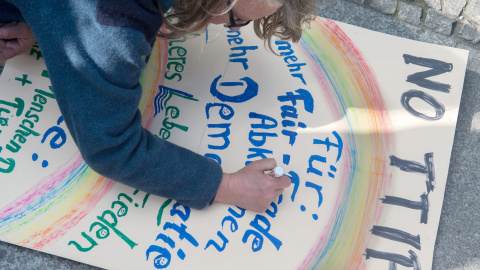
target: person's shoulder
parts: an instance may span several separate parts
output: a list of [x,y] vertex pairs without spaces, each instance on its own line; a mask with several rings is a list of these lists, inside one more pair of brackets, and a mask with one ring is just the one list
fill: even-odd
[[98,0],[96,12],[96,19],[99,24],[108,26],[130,28],[144,33],[148,40],[155,37],[156,34],[162,23],[162,17],[158,8],[156,0],[138,0],[122,1],[120,5],[117,0]]

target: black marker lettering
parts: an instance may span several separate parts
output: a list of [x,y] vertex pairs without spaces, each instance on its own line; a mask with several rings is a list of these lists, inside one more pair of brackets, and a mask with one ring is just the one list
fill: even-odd
[[427,189],[427,193],[434,190],[435,184],[435,177],[433,159],[433,153],[426,153],[424,156],[425,166],[419,163],[414,161],[405,160],[398,158],[394,155],[390,156],[390,161],[391,161],[390,165],[397,167],[401,170],[407,172],[415,172],[425,174],[427,178],[426,183]]
[[372,231],[371,229],[372,234],[378,236],[395,241],[400,242],[411,245],[419,250],[421,249],[420,244],[420,237],[419,235],[415,236],[400,230],[392,228],[380,226],[373,226]]
[[400,206],[412,209],[421,210],[421,218],[420,222],[424,224],[428,224],[428,217],[429,205],[428,196],[427,194],[423,194],[420,196],[422,200],[418,201],[413,201],[397,197],[391,196],[385,196],[385,198],[384,199],[380,199],[383,203],[388,204]]
[[428,89],[442,92],[449,93],[451,87],[449,84],[445,84],[425,79],[430,77],[439,75],[447,72],[451,72],[453,68],[452,64],[433,59],[417,57],[411,55],[405,54],[403,56],[406,64],[413,64],[425,67],[431,68],[430,70],[416,73],[412,74],[408,76],[406,81]]
[[[396,269],[396,264],[399,264],[403,266],[412,268],[415,270],[421,270],[420,264],[418,260],[418,257],[415,252],[411,250],[409,251],[410,255],[410,258],[398,254],[385,252],[382,252],[370,249],[366,249],[366,259],[374,258],[379,259],[391,261],[389,269]],[[395,266],[391,265],[395,263]]]

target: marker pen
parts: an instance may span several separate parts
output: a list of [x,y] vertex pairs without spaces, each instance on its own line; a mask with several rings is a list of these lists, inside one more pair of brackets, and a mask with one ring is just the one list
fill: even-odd
[[279,166],[275,167],[269,174],[269,175],[274,177],[277,178],[281,177],[284,173],[284,171],[283,167]]

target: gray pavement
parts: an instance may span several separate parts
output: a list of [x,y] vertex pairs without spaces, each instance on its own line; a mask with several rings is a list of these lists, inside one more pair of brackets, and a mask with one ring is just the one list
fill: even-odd
[[[443,4],[450,17],[450,9],[446,9],[448,3],[468,2],[479,4],[479,0],[441,0],[401,0],[384,1],[387,5],[394,1],[396,9],[390,15],[378,7],[383,3],[379,0],[324,0],[324,5],[319,8],[319,15],[328,18],[384,33],[420,41],[469,50],[470,52],[457,127],[449,171],[445,196],[436,244],[432,269],[480,269],[480,203],[478,199],[480,192],[480,185],[476,183],[480,177],[480,143],[480,94],[478,90],[480,86],[480,45],[476,44],[476,33],[469,28],[461,32],[464,25],[470,23],[459,13],[457,18],[449,17],[443,19],[451,21],[452,29],[450,33],[440,32],[427,21],[428,12],[436,6],[436,11]],[[0,269],[4,270],[17,269],[75,269],[90,270],[98,268],[50,255],[0,242]],[[418,11],[416,7],[421,7],[423,12],[419,19],[404,19],[411,15],[415,17]],[[413,8],[405,7],[405,5],[413,5]],[[404,14],[410,10],[413,14]]]

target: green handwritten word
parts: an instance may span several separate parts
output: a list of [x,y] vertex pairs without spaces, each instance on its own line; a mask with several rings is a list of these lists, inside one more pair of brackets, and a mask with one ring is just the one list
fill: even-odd
[[172,89],[169,91],[168,97],[165,99],[164,104],[166,108],[165,111],[165,117],[162,123],[162,127],[159,132],[160,137],[165,140],[169,139],[172,132],[170,132],[173,128],[177,128],[185,132],[188,132],[188,127],[175,123],[171,120],[178,118],[180,114],[179,108],[175,106],[167,106],[169,101],[174,95],[188,100],[195,101],[199,101],[192,96],[188,96],[184,93],[179,91],[177,92]]
[[[186,58],[187,50],[180,46],[174,46],[169,48],[168,52],[169,56],[174,56],[168,58],[167,67],[168,71],[165,72],[164,77],[169,80],[173,80],[173,79],[177,78],[177,82],[182,80],[182,75],[179,73],[182,73],[184,69],[184,65],[186,64]],[[176,42],[185,42],[187,38],[184,34],[181,39],[169,41],[169,46]]]
[[172,199],[169,199],[165,201],[161,206],[158,212],[157,217],[157,226],[160,226],[164,210],[172,201]]
[[35,43],[31,49],[30,51],[30,55],[34,55],[34,54],[36,55],[36,59],[37,61],[41,58],[43,58],[43,56],[39,48],[38,43]]
[[[3,105],[11,107],[15,109],[16,109],[16,111],[15,115],[17,116],[21,116],[23,112],[24,108],[24,103],[23,99],[16,97],[15,102],[17,103],[0,100],[0,105]],[[12,112],[8,109],[0,107],[0,125],[3,126],[8,126],[8,122],[9,118],[3,117],[2,118],[1,114],[4,113],[10,114]]]
[[[30,108],[25,113],[25,117],[21,122],[15,132],[12,139],[4,147],[12,153],[17,153],[21,148],[21,144],[25,144],[27,141],[27,137],[31,136],[39,136],[40,134],[33,130],[36,124],[39,120],[39,116],[34,112],[42,112],[44,107],[48,100],[48,98],[55,99],[55,96],[52,91],[52,87],[49,87],[50,91],[46,91],[39,89],[34,90],[36,94],[33,97]],[[20,117],[23,113],[25,107],[25,103],[23,99],[16,97],[14,102],[9,102],[4,100],[0,100],[0,126],[4,127],[8,126],[9,116],[5,115],[11,113],[9,106],[10,107],[16,110],[15,116]],[[6,158],[0,157],[0,173],[11,173],[15,167],[15,160],[11,158]],[[0,154],[3,149],[0,145]],[[6,113],[3,116],[2,113]]]
[[[118,219],[127,215],[129,209],[126,203],[122,199],[122,198],[132,205],[133,199],[124,193],[120,193],[117,198],[117,200],[111,203],[111,209],[105,210],[101,215],[96,217],[97,220],[90,225],[89,230],[89,234],[95,229],[95,238],[100,240],[108,238],[112,232],[119,237],[132,249],[139,244],[136,243],[128,237],[117,228],[118,223]],[[85,232],[81,232],[81,236],[89,243],[83,246],[76,241],[73,240],[69,241],[68,245],[73,245],[81,252],[88,252],[94,247],[98,245],[94,238]],[[147,193],[143,200],[142,208],[143,208],[150,194]],[[133,194],[135,195],[138,193],[138,189]],[[139,206],[136,202],[135,207]],[[116,215],[112,210],[116,211]]]

